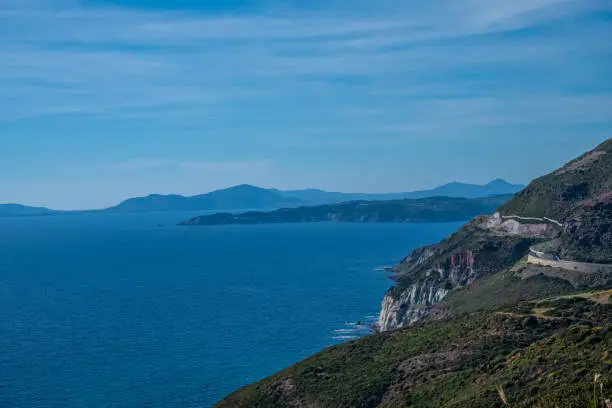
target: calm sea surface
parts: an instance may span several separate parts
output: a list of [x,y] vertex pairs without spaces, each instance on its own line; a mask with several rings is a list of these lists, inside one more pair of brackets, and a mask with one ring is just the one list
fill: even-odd
[[195,214],[87,215],[0,219],[0,408],[67,408],[208,407],[234,389],[267,376],[323,348],[368,333],[364,326],[376,319],[383,293],[391,285],[381,267],[395,264],[415,246],[436,242],[462,224],[343,224],[337,223],[210,227],[178,227],[173,224]]

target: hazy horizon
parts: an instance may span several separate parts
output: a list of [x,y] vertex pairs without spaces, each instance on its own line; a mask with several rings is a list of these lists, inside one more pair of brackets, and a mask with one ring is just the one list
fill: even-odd
[[[53,208],[49,206],[12,201],[0,202],[0,205],[5,204],[15,204],[36,207],[43,207],[55,210],[66,211],[96,210],[103,209],[116,205],[124,201],[132,198],[145,197],[151,195],[177,195],[190,197],[209,193],[220,190],[229,189],[233,187],[237,187],[246,184],[237,184],[209,191],[204,191],[194,194],[181,194],[173,192],[166,192],[162,193],[158,192],[154,192],[138,195],[133,195],[125,197],[104,207],[92,208],[82,207],[84,208]],[[374,192],[360,191],[331,191],[313,187],[309,187],[294,189],[279,189],[275,187],[255,186],[248,184],[251,186],[270,190],[289,191],[312,190],[319,190],[332,193],[351,194],[388,194],[407,193],[415,191],[426,191],[449,184],[455,183],[470,184],[483,186],[491,182],[499,180],[498,178],[490,181],[487,183],[468,183],[460,181],[453,181],[421,190],[407,190],[385,191]],[[513,183],[507,180],[502,179],[502,181],[515,185],[527,184],[525,183]]]

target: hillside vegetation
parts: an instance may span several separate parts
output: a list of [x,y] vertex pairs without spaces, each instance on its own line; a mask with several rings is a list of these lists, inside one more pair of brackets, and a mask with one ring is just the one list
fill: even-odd
[[573,259],[584,262],[599,263],[612,263],[612,202],[609,196],[578,207],[573,210],[566,219],[566,227],[560,238],[558,252],[563,259]]
[[[435,279],[439,281],[439,285],[449,285],[464,284],[460,281],[472,279],[473,274],[483,277],[505,270],[513,265],[526,255],[530,246],[541,240],[532,237],[512,236],[503,236],[483,230],[480,226],[484,219],[479,217],[470,222],[453,234],[436,245],[430,246],[433,252],[427,259],[423,259],[418,262],[402,262],[394,268],[398,276],[396,285],[392,290],[392,294],[399,299],[402,292],[417,280],[422,279]],[[461,265],[459,262],[452,264],[452,258],[467,257],[467,253],[473,260],[472,264]],[[438,270],[448,272],[431,276],[431,270]]]
[[609,139],[593,150],[588,152],[556,171],[533,181],[530,185],[501,207],[499,211],[506,215],[520,215],[528,217],[549,217],[555,219],[563,219],[567,217],[575,205],[604,195],[612,190],[612,139]]
[[549,217],[562,223],[532,220],[527,227],[520,227],[518,221],[499,217],[478,217],[438,244],[416,249],[394,268],[398,284],[385,295],[379,327],[383,332],[327,349],[258,383],[242,388],[218,403],[218,407],[492,407],[606,407],[606,399],[612,399],[612,306],[610,302],[612,275],[608,267],[590,273],[528,263],[527,256],[532,246],[554,252],[569,260],[606,263],[612,262],[610,221],[612,214],[610,203],[612,139],[549,175],[540,178],[500,208],[501,214],[528,217]]
[[[501,312],[479,312],[368,337],[328,349],[255,385],[243,388],[219,403],[217,407],[498,407],[505,406],[496,387],[501,386],[508,402],[516,407],[602,407],[600,384],[605,398],[610,396],[612,329],[609,324],[612,310],[610,303],[601,304],[582,298],[577,301],[563,299],[551,300],[544,304],[525,303]],[[533,312],[535,306],[545,307],[547,316],[538,319]],[[592,394],[595,375],[600,375],[596,394]]]

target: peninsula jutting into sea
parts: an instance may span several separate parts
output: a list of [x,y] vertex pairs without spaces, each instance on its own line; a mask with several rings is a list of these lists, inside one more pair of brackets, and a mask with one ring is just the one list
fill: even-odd
[[438,244],[417,248],[393,268],[398,283],[385,294],[378,323],[380,333],[327,349],[262,381],[238,390],[218,403],[216,407],[395,407],[406,406],[435,407],[444,406],[487,407],[507,405],[526,407],[552,407],[605,406],[612,374],[612,303],[612,138],[550,174],[535,180],[491,215],[478,216]]

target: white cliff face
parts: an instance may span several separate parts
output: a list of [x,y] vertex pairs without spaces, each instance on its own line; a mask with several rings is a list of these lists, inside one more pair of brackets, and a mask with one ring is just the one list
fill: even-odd
[[385,331],[400,327],[399,321],[403,320],[403,317],[401,313],[401,306],[400,301],[395,299],[387,293],[383,300],[378,322],[377,327],[379,331]]
[[388,292],[383,299],[381,312],[379,316],[378,331],[386,331],[411,325],[425,318],[433,306],[441,302],[453,288],[471,283],[475,279],[474,266],[474,254],[470,251],[460,252],[446,257],[443,262],[435,266],[426,266],[431,257],[436,255],[437,245],[415,249],[394,269],[402,272],[403,276],[413,277],[413,282],[402,291],[399,295]]
[[404,291],[399,299],[395,299],[391,294],[386,294],[382,303],[382,309],[379,317],[378,326],[378,331],[387,331],[402,327],[409,326],[421,320],[428,314],[430,307],[442,301],[450,291],[431,282],[430,285],[426,283],[422,285],[418,283],[412,285],[410,289]]
[[439,244],[416,249],[409,254],[400,264],[393,268],[398,277],[398,285],[387,293],[384,298],[378,324],[378,330],[385,331],[411,325],[426,318],[438,318],[452,312],[437,306],[453,289],[471,284],[477,279],[508,267],[525,255],[533,237],[540,237],[555,233],[559,227],[553,223],[539,223],[539,219],[524,219],[530,222],[524,224],[515,219],[498,214],[476,218],[461,229],[457,234],[453,234]]
[[[427,316],[432,306],[440,303],[453,288],[471,283],[475,278],[474,267],[474,256],[470,250],[452,255],[446,259],[442,265],[428,269],[409,286],[404,289],[398,297],[389,292],[384,297],[378,323],[378,330],[386,331],[414,324]],[[421,265],[424,261],[417,255],[431,257],[432,251],[419,249],[417,254],[413,254],[407,258],[412,265],[407,265],[408,271],[414,271],[414,264]]]

